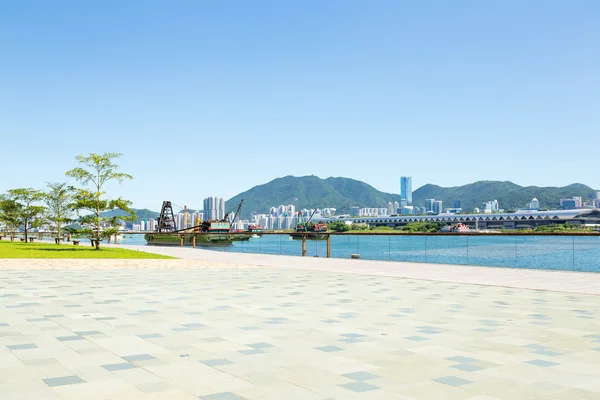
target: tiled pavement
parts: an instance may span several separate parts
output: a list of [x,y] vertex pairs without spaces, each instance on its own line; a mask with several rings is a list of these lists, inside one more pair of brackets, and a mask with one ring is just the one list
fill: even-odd
[[126,267],[118,261],[94,261],[107,267],[96,269],[75,268],[60,269],[61,260],[37,261],[58,269],[36,269],[32,260],[18,260],[22,267],[31,262],[33,269],[0,268],[0,399],[192,399],[215,400],[248,399],[552,399],[600,399],[600,297],[586,294],[552,292],[378,276],[283,268],[194,268],[190,260],[185,269],[163,267],[178,265],[171,261],[133,261]]

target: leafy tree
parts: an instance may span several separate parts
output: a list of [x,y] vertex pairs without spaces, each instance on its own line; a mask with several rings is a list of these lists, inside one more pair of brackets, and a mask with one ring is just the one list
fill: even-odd
[[419,222],[411,222],[404,226],[397,228],[400,230],[406,232],[424,232],[426,233],[439,232],[444,225],[445,227],[445,223],[441,222],[436,222],[423,221]]
[[23,226],[25,241],[28,241],[28,233],[30,229],[41,226],[44,222],[43,217],[44,207],[36,204],[43,200],[44,196],[43,192],[30,188],[10,189],[2,198],[0,202],[0,206],[2,209],[3,221],[13,229],[17,229],[21,226]]
[[7,199],[3,195],[0,199],[0,221],[4,226],[6,230],[10,231],[11,242],[14,238],[14,232],[18,230],[21,224],[21,219],[19,218],[18,211],[19,208],[15,201]]
[[[125,180],[134,179],[131,175],[117,171],[119,166],[112,161],[122,155],[118,153],[107,153],[101,154],[91,153],[87,156],[79,155],[75,158],[84,167],[77,167],[66,172],[66,175],[75,179],[83,185],[91,184],[92,190],[78,189],[75,195],[75,208],[78,212],[85,211],[92,213],[80,216],[80,222],[84,227],[83,232],[95,241],[96,250],[100,250],[100,239],[106,235],[102,230],[104,226],[116,228],[119,224],[119,219],[126,220],[135,220],[135,212],[130,209],[131,202],[120,198],[111,200],[104,197],[106,193],[102,191],[103,187],[108,181],[115,180],[121,183]],[[126,212],[125,216],[116,216],[109,217],[100,215],[104,211],[114,210],[119,209]]]
[[354,231],[356,230],[361,231],[370,229],[368,224],[361,223],[363,224],[352,223],[351,227],[350,225],[350,230]]
[[350,230],[350,226],[348,225],[343,221],[335,221],[327,224],[328,228],[328,230],[335,232],[345,232],[349,230]]
[[67,186],[67,183],[53,183],[47,182],[48,191],[45,193],[44,200],[47,208],[46,209],[47,218],[50,223],[57,232],[58,244],[60,244],[61,232],[61,227],[64,225],[73,221],[74,211],[74,201],[75,189],[71,186]]

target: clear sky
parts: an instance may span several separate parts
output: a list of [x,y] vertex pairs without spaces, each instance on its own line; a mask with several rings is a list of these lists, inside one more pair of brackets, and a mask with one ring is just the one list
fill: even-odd
[[74,155],[108,151],[124,153],[119,164],[136,180],[108,190],[133,201],[135,207],[158,210],[164,199],[198,209],[206,195],[229,197],[284,175],[343,176],[365,181],[380,190],[398,193],[400,175],[413,176],[413,189],[427,183],[455,186],[482,180],[509,180],[522,185],[559,186],[579,182],[600,189],[598,167],[600,112],[600,1],[563,1],[329,1],[49,1],[7,0],[0,3],[0,192],[17,187],[43,187],[45,181],[64,181],[64,172],[75,166]]

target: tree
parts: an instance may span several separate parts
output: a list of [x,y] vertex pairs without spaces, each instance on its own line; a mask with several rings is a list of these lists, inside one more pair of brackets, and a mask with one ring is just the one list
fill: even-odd
[[[131,175],[117,171],[119,167],[112,161],[122,155],[118,153],[107,153],[101,154],[91,153],[87,156],[79,155],[75,159],[86,168],[77,167],[66,172],[66,175],[75,179],[83,185],[91,184],[92,190],[85,189],[78,189],[75,195],[75,208],[78,212],[85,211],[92,213],[80,216],[80,222],[84,228],[83,232],[88,234],[91,239],[95,241],[96,250],[100,250],[100,240],[105,235],[102,230],[103,226],[117,228],[119,219],[128,220],[135,220],[135,213],[130,208],[131,202],[120,198],[112,200],[103,197],[106,193],[102,191],[103,187],[108,181],[115,180],[121,183],[125,180],[134,179]],[[108,210],[120,209],[126,212],[125,216],[104,217],[101,213]]]
[[6,230],[10,232],[11,241],[14,240],[14,232],[18,230],[21,224],[21,221],[18,214],[18,210],[19,208],[15,201],[10,200],[1,195],[0,200],[0,221],[4,226]]
[[350,230],[350,226],[348,225],[343,221],[335,221],[327,224],[329,230],[335,232],[345,232],[349,230]]
[[58,244],[60,244],[61,232],[61,228],[63,225],[73,221],[74,207],[74,199],[75,189],[71,186],[67,186],[67,183],[54,183],[46,182],[47,186],[49,190],[45,193],[44,200],[47,206],[46,211],[48,221],[53,225],[57,232]]
[[3,212],[3,220],[14,229],[18,229],[22,224],[24,233],[26,243],[28,239],[28,233],[30,229],[41,226],[44,222],[43,217],[44,207],[36,204],[43,200],[44,195],[41,191],[29,188],[10,189],[2,198],[0,202]]

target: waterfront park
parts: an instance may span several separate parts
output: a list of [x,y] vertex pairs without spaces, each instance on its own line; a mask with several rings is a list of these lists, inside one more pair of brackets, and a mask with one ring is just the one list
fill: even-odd
[[[284,240],[284,235],[268,235],[232,246],[232,250],[103,243],[119,221],[101,215],[104,210],[130,207],[125,199],[110,199],[100,185],[108,179],[125,181],[133,177],[118,171],[117,154],[78,156],[78,166],[67,173],[83,185],[52,184],[45,195],[32,189],[17,189],[2,197],[2,219],[12,231],[44,221],[53,225],[57,232],[75,218],[81,223],[80,238],[64,242],[38,239],[35,233],[22,231],[18,238],[5,234],[0,242],[0,399],[285,399],[597,399],[600,395],[600,276],[596,270],[597,237],[583,235],[566,245],[562,236],[543,243],[515,242],[522,263],[529,258],[530,266],[484,264],[486,255],[514,250],[513,237],[498,237],[492,246],[481,237],[471,237],[464,248],[464,236],[454,235],[451,242],[429,235],[332,235],[333,252],[347,245],[349,253],[363,253],[359,260],[342,253],[331,259],[315,248],[320,241],[311,241],[305,257],[284,255],[285,245],[299,249],[299,241]],[[383,241],[372,248],[379,253],[389,251],[389,258],[369,259],[368,240]],[[403,257],[391,257],[395,246],[404,247]],[[571,263],[590,267],[582,271],[569,271]],[[547,270],[538,266],[564,265],[569,267]]]

